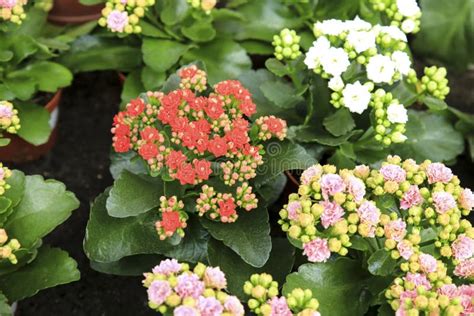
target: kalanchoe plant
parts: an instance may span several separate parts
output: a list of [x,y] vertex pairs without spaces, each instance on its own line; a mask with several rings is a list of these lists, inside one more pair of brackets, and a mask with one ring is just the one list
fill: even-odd
[[9,306],[16,301],[32,296],[40,290],[75,281],[80,277],[76,262],[65,252],[57,248],[52,248],[42,243],[42,238],[67,219],[73,211],[80,205],[73,193],[67,191],[62,183],[52,180],[45,180],[39,176],[26,176],[21,172],[16,170],[12,171],[0,164],[0,303],[2,314],[10,315],[11,311]]
[[194,315],[212,315],[243,316],[245,311],[243,306],[237,297],[230,295],[226,292],[227,282],[225,274],[217,267],[213,267],[198,263],[192,270],[187,263],[180,263],[173,259],[167,259],[160,262],[158,266],[154,267],[152,273],[144,273],[145,279],[143,283],[147,290],[150,309],[151,308],[164,315],[173,315],[177,316]]
[[[397,156],[389,156],[378,170],[361,165],[351,170],[346,169],[338,170],[332,165],[316,165],[303,172],[298,193],[290,196],[290,201],[280,213],[280,223],[294,245],[301,247],[310,262],[318,262],[324,265],[332,265],[331,257],[335,255],[359,258],[363,267],[373,275],[380,277],[379,283],[390,281],[376,291],[369,289],[376,296],[375,305],[387,304],[400,315],[422,314],[457,315],[467,315],[473,312],[473,294],[471,282],[473,277],[472,260],[474,253],[474,230],[470,222],[462,217],[469,215],[474,206],[474,195],[471,190],[462,188],[459,180],[446,165],[428,161],[418,164],[411,159],[403,161]],[[315,285],[320,282],[314,279]]]
[[[11,134],[16,134],[21,127],[20,120],[18,116],[18,112],[13,106],[13,104],[7,101],[0,101],[0,137],[2,137],[4,132]],[[8,145],[9,141],[9,138],[0,138],[0,146]]]

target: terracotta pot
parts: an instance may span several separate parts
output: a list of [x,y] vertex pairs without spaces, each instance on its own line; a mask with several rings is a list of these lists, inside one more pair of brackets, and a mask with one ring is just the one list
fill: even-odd
[[79,3],[79,0],[54,0],[53,7],[48,16],[48,21],[58,24],[79,24],[91,21],[96,20],[101,16],[101,11],[104,6],[103,4],[97,5],[87,6]]
[[0,161],[22,163],[38,159],[46,154],[51,150],[55,143],[57,138],[57,122],[59,111],[59,105],[61,98],[62,90],[58,90],[51,100],[47,104],[45,107],[51,115],[49,122],[52,130],[49,140],[45,144],[37,146],[31,144],[20,138],[18,135],[6,134],[3,136],[11,139],[9,145],[0,148]]

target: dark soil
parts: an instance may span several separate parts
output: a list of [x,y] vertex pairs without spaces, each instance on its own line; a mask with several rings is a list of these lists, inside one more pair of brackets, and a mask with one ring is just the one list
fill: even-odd
[[[108,169],[111,140],[110,129],[113,115],[117,112],[121,89],[116,72],[82,74],[77,76],[72,86],[64,91],[60,114],[58,141],[52,152],[42,159],[19,167],[27,174],[41,174],[47,178],[55,178],[65,183],[69,190],[75,192],[81,203],[80,208],[74,212],[70,219],[47,237],[44,242],[68,251],[77,261],[82,274],[81,281],[40,292],[34,297],[20,302],[18,312],[19,316],[43,315],[155,315],[146,305],[146,292],[142,286],[140,277],[119,277],[107,275],[96,272],[89,267],[89,262],[83,251],[82,244],[89,211],[89,206],[96,196],[113,183]],[[452,105],[469,112],[474,112],[473,72],[461,76],[453,76],[453,91],[448,101]],[[463,173],[458,169],[469,170],[473,164],[467,159],[463,158],[455,169],[468,185],[474,186],[470,173]]]
[[108,170],[111,141],[110,130],[113,116],[117,111],[120,100],[121,86],[115,72],[108,73],[93,73],[78,75],[72,86],[64,91],[60,112],[58,141],[52,152],[42,159],[25,165],[17,166],[27,174],[41,174],[47,178],[53,178],[64,182],[69,190],[75,193],[82,204],[65,223],[44,239],[47,244],[67,250],[78,263],[82,276],[80,281],[40,292],[32,298],[20,302],[18,309],[18,316],[44,315],[154,315],[147,306],[146,291],[142,286],[140,277],[119,277],[106,275],[96,272],[89,267],[89,262],[83,251],[82,245],[91,201],[113,182]]

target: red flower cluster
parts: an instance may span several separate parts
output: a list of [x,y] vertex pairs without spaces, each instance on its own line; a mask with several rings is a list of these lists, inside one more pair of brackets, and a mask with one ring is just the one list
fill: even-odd
[[[222,178],[227,185],[241,184],[255,177],[257,167],[264,162],[261,155],[263,146],[258,143],[265,139],[257,135],[263,127],[271,132],[271,136],[284,137],[286,133],[286,123],[276,118],[266,119],[264,124],[255,124],[252,133],[255,137],[250,136],[251,125],[249,119],[257,110],[250,93],[239,81],[232,80],[220,82],[214,86],[214,91],[204,95],[200,93],[206,90],[207,74],[193,65],[180,70],[178,74],[181,78],[181,88],[166,94],[159,92],[149,92],[144,96],[131,101],[124,110],[115,116],[112,130],[113,136],[113,146],[115,151],[120,153],[134,150],[147,162],[153,175],[160,175],[176,179],[183,185],[196,185],[209,179],[213,174],[212,161],[220,160],[214,167],[223,169]],[[219,218],[236,218],[237,214],[235,208],[245,204],[247,209],[256,204],[254,195],[247,196],[248,201],[244,203],[241,199],[237,200],[231,196],[216,204],[222,211],[217,213]],[[172,222],[172,218],[176,219],[176,215],[167,214],[160,227],[165,230],[173,225],[168,226],[163,222]]]
[[161,220],[155,223],[155,226],[161,239],[163,240],[172,236],[176,231],[180,236],[184,236],[184,232],[183,230],[186,226],[187,214],[183,211],[184,205],[182,201],[178,201],[177,197],[173,196],[167,200],[163,195],[160,199],[160,206]]

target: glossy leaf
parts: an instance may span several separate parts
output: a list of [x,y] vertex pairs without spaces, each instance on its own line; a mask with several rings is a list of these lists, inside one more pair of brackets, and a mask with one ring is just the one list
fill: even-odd
[[397,266],[397,261],[391,258],[391,252],[384,249],[380,249],[373,253],[369,258],[367,262],[368,264],[368,271],[374,275],[383,276],[387,276],[392,274]]
[[176,64],[183,54],[189,49],[189,45],[182,44],[176,41],[161,39],[144,38],[142,48],[143,59],[146,65],[158,72],[163,72],[171,68],[175,64]]
[[341,136],[346,134],[355,128],[355,123],[350,112],[347,109],[343,108],[338,110],[332,115],[328,116],[324,119],[323,124],[327,131],[328,131],[333,135],[337,137]]
[[30,103],[19,103],[15,105],[18,110],[21,123],[21,127],[17,134],[26,141],[34,145],[39,145],[43,144],[47,142],[50,136],[51,132],[51,128],[49,124],[50,116],[49,112],[42,106]]
[[92,261],[90,262],[91,268],[99,272],[109,274],[124,276],[142,276],[144,272],[148,272],[161,261],[165,259],[165,257],[161,255],[152,254],[150,255],[138,255],[126,257],[119,260],[115,262],[111,262],[105,263]]

